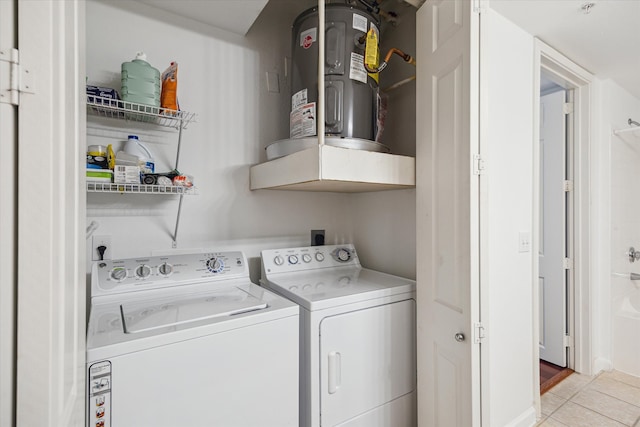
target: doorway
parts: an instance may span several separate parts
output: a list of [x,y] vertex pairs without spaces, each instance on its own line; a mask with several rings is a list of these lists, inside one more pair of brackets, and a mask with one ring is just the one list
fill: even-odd
[[540,195],[540,205],[538,247],[539,274],[538,279],[539,289],[539,321],[540,387],[541,395],[573,372],[569,367],[574,365],[572,359],[573,353],[570,343],[570,330],[574,320],[567,315],[572,311],[568,295],[573,294],[573,277],[571,273],[573,246],[573,222],[570,214],[573,203],[573,103],[573,89],[567,89],[554,81],[554,77],[541,70],[540,85],[539,137],[540,179],[539,187]]
[[540,40],[535,41],[536,100],[534,124],[534,203],[532,248],[533,252],[533,270],[534,362],[534,383],[537,406],[539,412],[540,380],[540,343],[548,338],[545,334],[542,315],[544,286],[540,280],[540,252],[544,242],[542,234],[543,188],[542,162],[540,141],[541,135],[540,126],[541,122],[540,107],[542,82],[548,80],[567,94],[564,101],[565,127],[568,144],[565,148],[566,155],[561,163],[565,169],[561,187],[565,197],[565,214],[558,214],[564,227],[560,234],[564,247],[559,257],[562,262],[565,285],[562,298],[566,301],[558,305],[564,310],[564,336],[560,336],[562,354],[567,367],[582,373],[591,374],[590,285],[590,261],[589,152],[591,125],[589,118],[592,75],[557,51]]

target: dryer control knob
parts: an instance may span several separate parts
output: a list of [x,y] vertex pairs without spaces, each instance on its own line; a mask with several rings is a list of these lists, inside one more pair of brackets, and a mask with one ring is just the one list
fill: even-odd
[[149,277],[151,274],[151,269],[149,266],[142,264],[137,267],[135,271],[136,276],[143,279]]
[[315,257],[318,262],[320,262],[324,261],[325,258],[323,254],[319,252],[315,254]]
[[312,258],[310,254],[306,254],[306,253],[302,255],[302,258],[303,262],[308,263],[312,261]]
[[172,265],[165,262],[158,267],[158,271],[160,274],[161,275],[166,277],[170,275],[173,271],[173,267]]
[[274,263],[278,266],[279,266],[283,265],[284,261],[283,257],[279,255],[277,255],[274,259]]
[[350,252],[346,249],[345,248],[341,248],[336,251],[335,255],[337,260],[341,262],[346,262],[350,260],[351,256]]
[[218,258],[212,258],[207,261],[206,265],[208,270],[213,273],[217,273],[221,272],[224,268],[224,261]]
[[127,275],[127,272],[125,268],[121,267],[116,267],[111,270],[110,275],[112,279],[117,281],[119,282],[125,279]]
[[289,263],[293,265],[293,264],[297,264],[299,261],[298,256],[294,255],[289,255],[288,258]]

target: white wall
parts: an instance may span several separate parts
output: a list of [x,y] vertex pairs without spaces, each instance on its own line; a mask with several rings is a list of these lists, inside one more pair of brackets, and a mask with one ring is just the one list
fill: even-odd
[[602,121],[601,142],[610,152],[610,239],[611,244],[609,280],[600,284],[603,297],[603,313],[610,315],[603,319],[611,329],[601,331],[603,338],[610,338],[610,342],[604,342],[603,346],[610,349],[614,369],[640,376],[640,310],[640,283],[629,279],[629,272],[640,273],[640,262],[630,263],[626,254],[630,246],[640,249],[640,197],[638,197],[637,185],[640,180],[640,131],[637,136],[629,135],[622,137],[613,135],[611,130],[628,128],[627,120],[631,118],[640,122],[640,100],[631,95],[611,80],[605,80],[602,85]]
[[484,419],[492,426],[530,425],[535,419],[532,366],[534,362],[532,311],[532,252],[519,253],[518,240],[521,231],[530,232],[532,228],[533,182],[533,37],[489,8],[482,14],[481,39],[481,152],[486,163],[486,218],[482,221],[489,227],[483,240],[488,239],[487,251],[483,255],[488,270],[483,275],[482,291],[487,293],[481,316],[487,330],[489,349],[488,376],[483,376],[483,388],[489,392],[489,413]]
[[[265,160],[264,146],[288,134],[289,89],[284,78],[284,57],[289,52],[291,23],[297,14],[305,8],[305,2],[279,1],[276,11],[269,4],[245,38],[134,2],[101,2],[89,1],[87,5],[87,82],[120,88],[120,63],[133,59],[137,50],[145,51],[151,64],[162,71],[175,59],[179,65],[178,93],[181,108],[198,114],[198,121],[184,131],[179,170],[193,175],[201,194],[184,198],[178,241],[179,250],[240,248],[247,252],[248,257],[257,257],[261,249],[310,244],[310,229],[326,229],[328,243],[342,243],[349,237],[350,219],[343,214],[348,211],[349,194],[249,190],[249,166]],[[90,193],[88,199],[88,223],[95,219],[100,225],[94,235],[111,235],[113,258],[148,255],[153,251],[170,251],[178,201],[177,197],[147,196]],[[88,144],[113,144],[116,152],[129,133],[137,134],[153,150],[159,172],[171,170],[175,157],[177,133],[139,124],[110,120],[89,120]],[[279,94],[267,93],[264,72],[268,70],[280,73],[281,89]],[[257,281],[259,262],[255,258],[251,262],[252,278]]]
[[[353,241],[364,266],[413,279],[416,277],[416,219],[416,201],[415,189],[354,194],[350,199],[350,213],[353,223]],[[415,80],[391,91],[383,90],[394,84],[415,75],[417,68],[406,63],[398,56],[394,55],[389,62],[388,66],[380,75],[380,86],[383,94],[387,96],[388,108],[384,131],[380,142],[388,146],[393,154],[415,156],[416,126],[416,85]],[[391,8],[399,15],[397,27],[383,22],[381,34],[381,56],[385,56],[389,48],[395,47],[415,57],[416,35],[416,9],[411,6],[398,3]]]
[[[270,2],[245,37],[233,34],[133,2],[114,2],[89,1],[87,8],[88,47],[87,58],[88,82],[120,88],[120,64],[133,58],[137,50],[145,50],[150,63],[161,71],[174,59],[179,63],[179,98],[182,109],[198,113],[198,121],[184,131],[179,170],[195,177],[200,194],[184,198],[178,238],[178,250],[238,248],[245,251],[248,257],[258,257],[261,249],[310,244],[310,229],[326,229],[326,244],[354,242],[366,267],[415,278],[415,194],[413,190],[350,194],[263,190],[249,192],[249,166],[267,160],[263,149],[271,142],[288,137],[290,89],[284,68],[284,56],[290,56],[291,25],[297,14],[315,1],[276,0]],[[94,235],[112,235],[112,256],[118,258],[170,251],[178,198],[90,193],[88,197],[88,221],[96,220],[100,225]],[[177,133],[144,125],[92,119],[89,123],[89,144],[113,144],[116,152],[129,133],[138,134],[156,156],[158,171],[171,170],[175,157]],[[383,141],[396,153],[413,155],[415,151],[415,81],[389,94],[390,109]],[[382,34],[395,46],[412,53],[415,49],[415,8],[399,5],[400,27],[384,25]],[[395,56],[380,80],[383,87],[416,73],[414,68]],[[267,71],[279,73],[280,94],[268,93],[264,76]],[[258,280],[259,259],[250,260],[252,279]],[[103,30],[105,21],[110,23],[108,33]]]

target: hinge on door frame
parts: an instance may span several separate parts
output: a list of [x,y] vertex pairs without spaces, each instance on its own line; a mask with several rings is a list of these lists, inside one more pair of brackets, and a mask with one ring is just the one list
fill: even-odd
[[571,180],[565,180],[563,184],[563,188],[565,192],[569,192],[574,190],[574,182]]
[[19,51],[14,48],[9,49],[0,49],[0,65],[2,68],[0,71],[0,103],[5,103],[13,105],[19,105]]
[[475,324],[474,322],[473,335],[473,343],[476,344],[480,344],[486,336],[485,333],[485,329],[482,323],[478,322],[476,322]]
[[35,88],[33,82],[33,73],[28,69],[21,66],[19,50],[14,48],[8,49],[0,49],[0,65],[2,69],[0,72],[0,103],[5,103],[13,105],[19,105],[20,93],[35,93]]
[[485,164],[483,158],[478,154],[474,154],[473,157],[473,174],[476,175],[482,175],[484,172],[485,168]]
[[563,340],[563,346],[566,348],[573,348],[574,346],[574,341],[572,336],[568,335],[564,335]]
[[569,270],[573,268],[573,260],[570,258],[563,258],[563,267],[565,270]]
[[478,13],[479,14],[483,11],[484,7],[483,2],[484,4],[484,0],[472,0],[472,9],[474,13]]
[[566,102],[568,103],[563,103],[563,113],[566,114],[570,114],[574,112],[574,104],[571,102]]

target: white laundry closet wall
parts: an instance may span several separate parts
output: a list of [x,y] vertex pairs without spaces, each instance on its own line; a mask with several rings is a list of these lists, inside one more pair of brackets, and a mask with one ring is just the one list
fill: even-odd
[[[414,189],[354,194],[350,201],[350,211],[353,221],[353,241],[363,265],[393,274],[415,279],[416,263],[416,194]],[[389,65],[380,75],[381,92],[387,101],[387,113],[381,142],[390,147],[392,153],[415,157],[416,145],[416,84],[415,79],[395,89],[387,90],[390,86],[416,75],[416,68],[406,63],[399,57],[395,55],[389,60]],[[381,34],[381,56],[385,56],[389,48],[395,47],[411,55],[416,55],[416,9],[411,6],[398,4],[394,9],[398,16],[397,26],[385,25]]]
[[[120,63],[134,59],[136,51],[144,51],[151,65],[162,71],[174,60],[178,62],[178,95],[181,109],[198,114],[198,121],[184,130],[179,166],[180,172],[193,175],[200,195],[184,197],[178,236],[178,250],[241,249],[249,256],[253,281],[259,278],[259,251],[265,249],[310,244],[310,229],[326,229],[326,243],[355,242],[366,266],[415,278],[415,198],[413,190],[370,193],[360,202],[361,195],[353,194],[263,190],[249,191],[249,166],[266,160],[264,149],[269,143],[288,136],[290,91],[284,71],[284,58],[290,55],[291,23],[300,12],[318,2],[283,0],[269,3],[245,37],[231,33],[136,2],[108,2],[93,0],[87,2],[87,83],[120,88]],[[87,203],[87,220],[99,223],[95,236],[111,235],[111,254],[114,259],[170,252],[179,197],[89,193]],[[130,134],[136,134],[154,153],[157,171],[169,171],[174,167],[177,131],[143,124],[88,117],[88,144],[112,144],[116,152]],[[267,71],[279,74],[280,93],[268,93],[265,76]],[[409,99],[405,127],[415,135],[415,102]],[[412,154],[415,137],[408,134],[403,154]],[[410,73],[416,70],[395,57],[393,67],[406,67]],[[88,241],[87,266],[91,265],[92,241]]]

